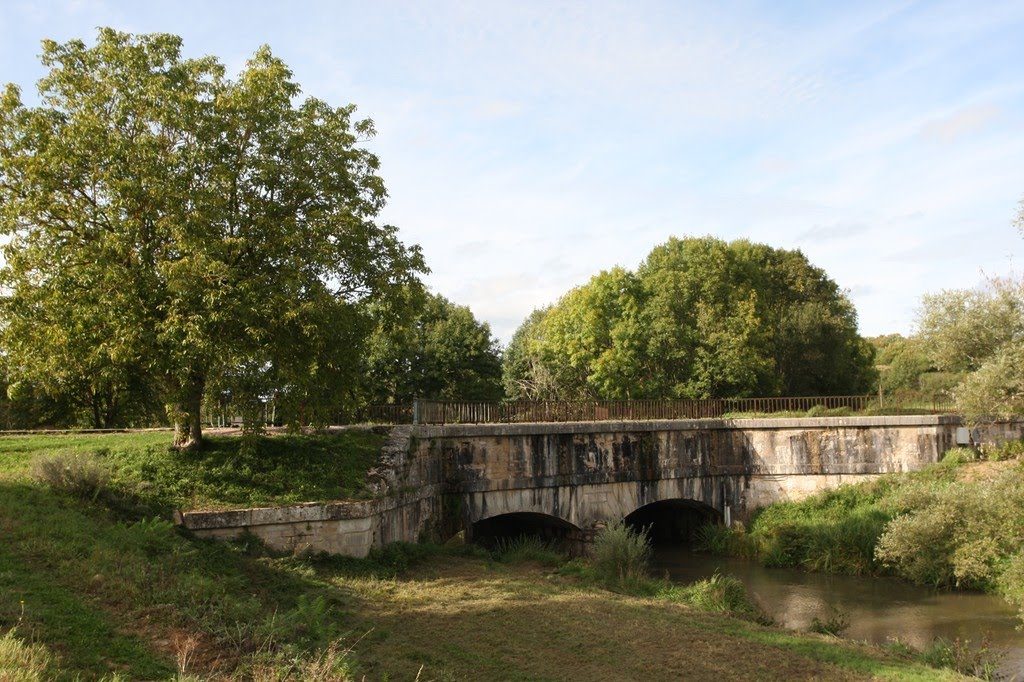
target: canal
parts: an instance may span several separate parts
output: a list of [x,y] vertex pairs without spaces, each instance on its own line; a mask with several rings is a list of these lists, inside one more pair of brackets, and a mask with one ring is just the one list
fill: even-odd
[[1024,632],[1015,629],[1019,622],[1015,610],[1000,597],[972,592],[937,592],[896,579],[809,573],[794,569],[766,568],[752,561],[699,553],[683,547],[657,546],[652,561],[652,573],[685,584],[720,573],[734,576],[742,580],[756,603],[781,626],[795,630],[806,631],[814,618],[828,619],[837,609],[848,617],[849,627],[844,634],[846,638],[882,644],[895,638],[918,649],[926,648],[937,636],[950,640],[959,637],[977,645],[985,636],[992,648],[1004,654],[999,672],[1010,679],[1024,679]]

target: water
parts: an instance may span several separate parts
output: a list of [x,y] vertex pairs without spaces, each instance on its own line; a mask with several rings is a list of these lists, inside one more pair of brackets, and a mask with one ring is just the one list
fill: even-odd
[[806,632],[813,618],[827,619],[837,608],[849,617],[850,626],[843,635],[848,638],[883,644],[895,637],[921,650],[938,637],[967,639],[976,645],[986,634],[991,647],[1005,654],[999,671],[1008,678],[1024,680],[1024,633],[1015,629],[1018,622],[1014,608],[998,596],[967,592],[937,592],[895,579],[817,574],[791,569],[769,569],[747,560],[713,556],[681,548],[656,548],[651,571],[658,576],[667,574],[674,582],[687,583],[719,573],[732,575],[742,580],[751,596],[780,626]]

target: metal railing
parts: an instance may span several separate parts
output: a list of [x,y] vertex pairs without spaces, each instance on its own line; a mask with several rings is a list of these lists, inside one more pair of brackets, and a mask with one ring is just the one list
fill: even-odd
[[860,413],[885,414],[952,414],[953,403],[940,395],[930,401],[898,402],[875,395],[863,396],[844,396],[653,400],[531,401],[475,402],[417,400],[413,408],[413,423],[426,424],[515,423],[544,422],[660,420],[718,418],[730,416],[828,416],[829,411],[851,414]]

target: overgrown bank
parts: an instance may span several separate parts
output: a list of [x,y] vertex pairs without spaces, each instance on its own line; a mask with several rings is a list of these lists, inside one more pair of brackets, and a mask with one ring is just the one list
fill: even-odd
[[755,558],[767,566],[804,568],[813,571],[858,574],[890,574],[936,588],[974,589],[1003,594],[1020,608],[1024,620],[1024,461],[1019,459],[1022,443],[1011,443],[977,461],[972,450],[950,450],[942,462],[918,473],[887,475],[868,483],[840,487],[797,502],[778,503],[760,511],[746,528],[706,527],[702,539],[703,548],[718,553]]
[[518,558],[506,552],[496,557],[466,547],[390,546],[367,560],[271,554],[251,539],[232,544],[197,540],[173,527],[149,501],[174,498],[161,481],[147,482],[130,467],[117,468],[98,494],[60,492],[31,478],[31,459],[41,452],[106,448],[105,463],[152,460],[147,436],[124,435],[88,445],[0,439],[0,675],[0,679],[248,679],[252,680],[403,679],[680,679],[802,679],[933,679],[944,674],[906,658],[876,649],[795,634],[703,609],[737,610],[742,601],[728,579],[720,579],[702,587],[665,590],[657,581],[608,590],[596,567],[555,558],[545,565],[522,546]]

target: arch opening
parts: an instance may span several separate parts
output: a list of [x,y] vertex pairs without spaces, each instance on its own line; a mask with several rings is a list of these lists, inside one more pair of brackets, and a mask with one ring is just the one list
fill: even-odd
[[471,525],[470,541],[491,550],[495,549],[499,544],[511,541],[524,536],[537,538],[559,551],[573,553],[579,543],[581,529],[562,519],[546,514],[530,512],[518,512],[499,515],[480,520]]
[[639,530],[647,527],[652,543],[657,546],[693,546],[697,540],[700,529],[709,524],[720,523],[723,518],[718,511],[707,505],[693,500],[681,499],[671,499],[652,503],[639,508],[624,518],[629,527]]

